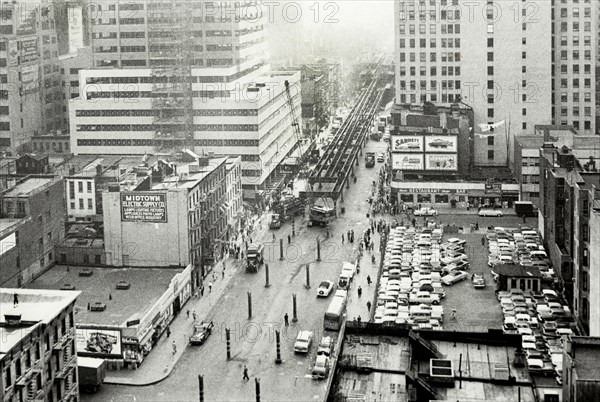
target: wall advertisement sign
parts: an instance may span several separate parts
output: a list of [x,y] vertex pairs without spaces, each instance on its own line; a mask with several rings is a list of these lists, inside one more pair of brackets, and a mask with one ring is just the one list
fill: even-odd
[[425,136],[425,152],[444,152],[457,153],[457,136]]
[[423,152],[423,136],[392,136],[391,142],[392,152]]
[[425,165],[427,170],[455,171],[457,170],[457,154],[428,154],[424,157],[426,162]]
[[28,94],[37,93],[39,88],[39,74],[37,65],[23,67],[21,72],[22,82],[22,89],[21,91],[23,95]]
[[121,331],[113,329],[87,328],[76,327],[75,333],[76,339],[76,349],[78,355],[86,355],[98,357],[121,356],[122,354],[121,337]]
[[21,64],[37,61],[39,59],[38,50],[38,37],[23,39],[20,40],[21,46]]
[[123,222],[142,222],[167,223],[167,208],[166,193],[144,192],[125,192],[121,194],[121,216]]
[[392,169],[399,170],[424,170],[423,154],[392,154]]

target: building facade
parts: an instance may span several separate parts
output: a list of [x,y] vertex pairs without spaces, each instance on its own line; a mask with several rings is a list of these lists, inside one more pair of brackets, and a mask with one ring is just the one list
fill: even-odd
[[[589,266],[589,290],[590,288],[589,300],[590,306],[598,306],[600,303],[600,251],[598,247],[592,247],[588,250]],[[595,245],[600,244],[600,200],[594,200],[592,207],[589,223],[590,237],[590,244]],[[591,307],[589,321],[589,335],[598,337],[600,334],[600,310]]]
[[552,14],[553,68],[553,124],[570,125],[583,134],[590,135],[596,134],[596,70],[595,65],[598,55],[598,7],[593,0],[569,1],[553,1]]
[[563,384],[563,402],[581,402],[595,400],[600,393],[600,366],[598,362],[600,361],[600,337],[593,337],[573,336],[566,339],[566,343],[563,354],[563,377],[565,380]]
[[590,216],[595,200],[600,199],[600,174],[594,162],[581,163],[566,145],[558,150],[551,144],[545,144],[540,151],[540,220],[547,250],[566,300],[571,304],[578,323],[585,333],[589,333],[590,323],[590,311],[596,308],[590,305],[590,296],[599,290],[590,286],[590,250],[595,247],[590,242]]
[[[177,166],[176,173],[156,182],[149,179],[134,188],[111,188],[102,195],[106,259],[107,265],[114,266],[160,267],[173,266],[185,267],[190,264],[194,265],[195,284],[209,272],[208,266],[221,256],[219,245],[226,242],[227,226],[226,203],[226,173],[227,158],[201,159],[195,163],[187,165]],[[168,243],[158,239],[171,239]]]
[[14,3],[4,2],[0,6],[0,150],[16,154],[17,150],[28,150],[27,146],[32,136],[49,131],[63,128],[62,116],[62,93],[57,40],[53,10],[50,1],[26,1]]
[[67,217],[77,219],[86,219],[91,220],[97,213],[96,186],[96,181],[94,176],[88,176],[84,174],[76,176],[65,177],[66,193],[66,199]]
[[69,291],[3,288],[0,294],[0,333],[2,341],[0,345],[0,369],[2,376],[0,383],[0,396],[3,401],[16,401],[35,400],[77,402],[79,398],[77,359],[75,336],[74,305],[80,291]]
[[226,190],[227,237],[228,240],[236,240],[243,211],[243,194],[241,185],[242,181],[241,164],[241,157],[227,158]]
[[250,3],[224,3],[190,2],[187,9],[173,9],[170,2],[155,2],[143,0],[132,2],[103,0],[90,6],[90,36],[95,70],[82,70],[80,76],[80,98],[74,99],[70,108],[71,146],[73,153],[136,154],[170,152],[176,148],[190,148],[198,154],[209,152],[219,155],[242,156],[242,167],[244,198],[252,199],[277,175],[276,168],[295,148],[300,138],[293,128],[293,113],[300,119],[300,74],[296,72],[273,72],[269,67],[263,17],[244,13]]
[[54,246],[64,240],[66,213],[63,179],[51,176],[31,175],[17,180],[0,194],[1,213],[0,220],[0,241],[2,245],[0,249],[0,285],[5,286],[21,286],[31,281],[55,262]]
[[461,101],[473,108],[475,130],[481,125],[499,123],[495,131],[484,136],[475,136],[475,148],[485,149],[475,154],[475,165],[502,166],[512,161],[514,144],[513,137],[530,132],[537,123],[549,124],[551,120],[551,3],[546,1],[529,2],[527,6],[536,8],[536,19],[530,18],[524,5],[501,1],[472,3],[451,0],[439,2],[427,1],[400,0],[395,2],[396,103],[422,104],[426,101],[446,105]]

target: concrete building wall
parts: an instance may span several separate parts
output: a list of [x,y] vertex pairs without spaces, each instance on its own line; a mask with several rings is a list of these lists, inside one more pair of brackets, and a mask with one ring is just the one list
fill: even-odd
[[[589,303],[591,307],[589,311],[589,336],[600,336],[600,310],[596,307],[600,305],[600,248],[592,246],[588,249],[589,255]],[[591,210],[589,223],[590,237],[590,245],[596,245],[600,244],[600,204],[598,207]]]
[[97,212],[96,207],[96,185],[94,177],[77,177],[75,178],[66,178],[65,189],[65,198],[67,202],[67,214],[69,217],[82,218],[94,216]]
[[167,223],[139,222],[122,222],[121,213],[121,192],[103,192],[104,229],[106,256],[106,264],[112,266],[186,266],[190,263],[188,229],[188,199],[187,192],[183,190],[166,192],[167,208]]

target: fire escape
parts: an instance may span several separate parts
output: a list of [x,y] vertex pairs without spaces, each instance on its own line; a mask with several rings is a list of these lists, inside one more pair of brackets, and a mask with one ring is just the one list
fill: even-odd
[[160,0],[148,4],[148,27],[149,57],[153,86],[152,108],[154,112],[153,130],[155,134],[154,143],[156,152],[177,152],[184,148],[193,148],[193,100],[191,66],[193,57],[192,14],[184,2],[173,0]]

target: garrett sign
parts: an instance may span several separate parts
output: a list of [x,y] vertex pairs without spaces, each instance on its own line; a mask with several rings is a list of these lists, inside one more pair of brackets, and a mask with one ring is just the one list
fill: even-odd
[[167,223],[166,193],[142,192],[127,192],[121,194],[121,214],[123,222],[144,222]]

